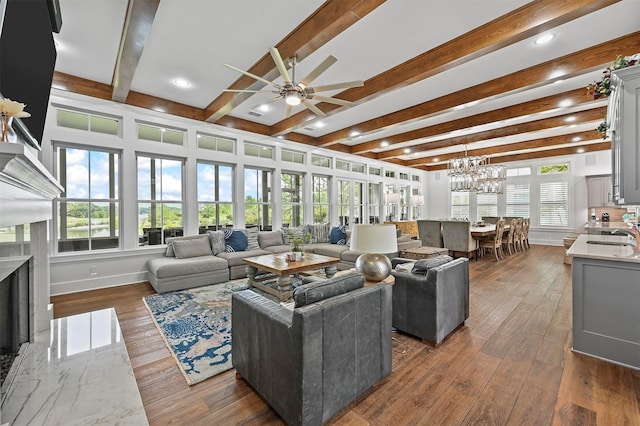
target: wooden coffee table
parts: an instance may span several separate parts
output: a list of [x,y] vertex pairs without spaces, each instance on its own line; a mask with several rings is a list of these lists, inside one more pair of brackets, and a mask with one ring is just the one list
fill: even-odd
[[[246,267],[249,285],[277,297],[282,301],[286,301],[292,297],[293,290],[291,286],[292,276],[298,273],[312,270],[324,267],[327,278],[331,278],[337,271],[335,264],[339,263],[341,259],[310,253],[305,253],[303,259],[296,261],[286,261],[286,253],[278,253],[251,257],[243,259],[247,266]],[[271,275],[257,277],[259,271],[268,271]],[[276,285],[268,281],[273,281],[273,275],[277,276]]]
[[416,260],[425,259],[448,253],[449,252],[447,248],[442,248],[426,246],[421,246],[423,247],[412,248],[401,250],[399,253],[399,257],[404,258]]

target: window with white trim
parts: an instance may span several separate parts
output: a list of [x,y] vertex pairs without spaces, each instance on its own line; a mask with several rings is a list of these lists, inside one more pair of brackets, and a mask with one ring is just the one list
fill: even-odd
[[513,217],[523,217],[525,218],[530,217],[530,183],[507,183],[505,192],[506,202],[506,216]]
[[65,146],[56,146],[58,180],[65,190],[55,202],[57,214],[57,252],[87,251],[118,248],[120,244],[119,232],[120,204],[119,178],[120,154],[115,151],[92,150]]
[[453,218],[460,219],[469,218],[469,192],[451,192],[451,217]]
[[148,156],[144,155],[137,155],[138,221],[139,245],[145,245],[165,244],[165,238],[183,235],[183,172],[184,162],[180,160]]
[[272,184],[272,172],[265,169],[251,168],[247,167],[244,171],[244,192],[245,214],[245,227],[257,227],[261,230],[271,230],[273,217]]
[[145,140],[164,143],[174,145],[178,145],[182,146],[184,143],[184,139],[186,132],[185,130],[167,127],[144,123],[137,123],[138,138],[141,140]]
[[330,176],[313,175],[312,180],[312,191],[313,213],[313,223],[328,223],[330,220],[330,209],[329,200]]
[[75,129],[118,136],[120,133],[121,118],[85,112],[74,111],[65,109],[57,109],[56,117],[58,126]]
[[368,212],[369,214],[368,223],[373,224],[380,223],[381,205],[382,205],[381,198],[381,183],[369,182],[368,185]]
[[281,155],[281,160],[285,162],[289,162],[299,164],[304,164],[305,160],[305,154],[300,152],[283,149],[282,148]]
[[479,221],[482,217],[489,216],[498,216],[497,194],[493,193],[494,194],[477,194],[476,200],[477,218]]
[[197,187],[198,207],[199,227],[201,232],[208,230],[215,230],[233,226],[234,206],[233,202],[234,174],[234,167],[227,165],[222,165],[198,161],[197,166]]
[[261,158],[273,159],[274,155],[274,149],[271,147],[250,143],[245,142],[244,147],[244,152],[246,156],[249,156]]
[[224,152],[231,153],[235,153],[235,139],[226,138],[202,133],[198,133],[197,138],[198,148],[203,149]]
[[539,207],[539,225],[542,227],[568,227],[568,222],[569,200],[568,181],[562,181],[540,182]]
[[380,167],[376,167],[370,166],[368,170],[368,173],[371,175],[378,176],[382,176],[382,170]]
[[312,165],[320,167],[331,168],[332,166],[332,158],[328,157],[317,155],[312,154],[311,159]]
[[281,179],[282,205],[282,224],[291,227],[298,227],[304,225],[304,218],[303,214],[304,208],[304,198],[303,189],[304,175],[300,173],[286,172],[281,172]]

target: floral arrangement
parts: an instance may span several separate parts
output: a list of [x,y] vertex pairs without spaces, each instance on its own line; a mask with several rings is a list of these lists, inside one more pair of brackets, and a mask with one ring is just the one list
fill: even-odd
[[30,117],[30,113],[24,111],[25,104],[14,101],[8,98],[0,99],[0,118],[1,134],[0,139],[3,143],[8,141],[8,136],[11,123],[14,117],[23,118]]
[[[611,73],[616,70],[636,65],[640,63],[640,53],[629,56],[624,56],[618,55],[615,60],[612,66],[606,68],[603,72],[603,76],[600,81],[597,81],[587,86],[587,89],[594,99],[607,98],[611,93]],[[601,133],[604,139],[606,139],[609,126],[606,122],[606,116],[605,118],[596,129]]]
[[12,100],[8,98],[0,99],[0,113],[9,117],[13,117],[24,118],[30,117],[30,113],[23,111],[26,105]]
[[304,233],[302,237],[292,237],[290,238],[290,242],[292,246],[292,251],[295,252],[301,252],[303,251],[302,246],[307,243],[311,243],[312,237],[311,233],[307,232],[305,233]]

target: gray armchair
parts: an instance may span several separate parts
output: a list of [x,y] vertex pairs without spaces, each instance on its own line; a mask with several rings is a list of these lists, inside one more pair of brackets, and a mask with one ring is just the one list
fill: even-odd
[[[403,272],[391,271],[396,280],[393,289],[393,325],[396,329],[421,338],[424,342],[437,347],[450,333],[463,324],[469,316],[469,279],[468,258],[453,259],[448,256],[439,256],[434,258],[416,262],[413,272]],[[394,259],[393,264],[411,261],[407,259]]]
[[421,240],[423,246],[436,247],[442,248],[444,247],[441,221],[437,220],[417,220],[418,232],[419,238],[417,239]]
[[363,287],[364,278],[361,274],[353,273],[301,286],[294,291],[295,309],[291,310],[250,290],[234,293],[232,299],[232,360],[238,374],[249,383],[288,424],[303,425],[321,425],[391,372],[391,286],[387,284]]

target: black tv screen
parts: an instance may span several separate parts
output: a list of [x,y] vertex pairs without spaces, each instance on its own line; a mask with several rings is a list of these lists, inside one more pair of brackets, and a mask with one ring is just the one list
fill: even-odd
[[24,125],[35,140],[41,143],[43,134],[56,58],[56,51],[52,33],[51,21],[47,0],[0,0],[0,4],[5,2],[5,10],[0,37],[0,93],[5,97],[26,104],[25,110],[30,113],[32,117],[21,119]]

